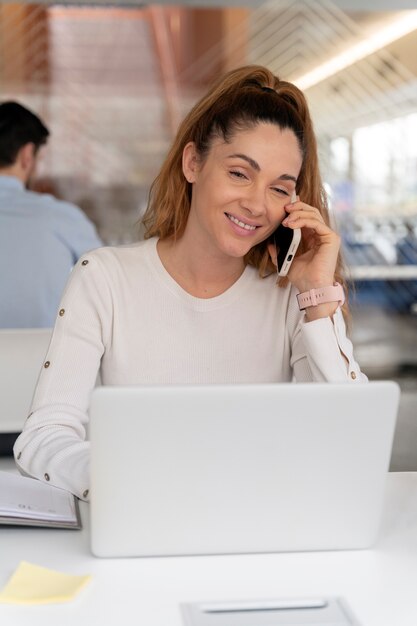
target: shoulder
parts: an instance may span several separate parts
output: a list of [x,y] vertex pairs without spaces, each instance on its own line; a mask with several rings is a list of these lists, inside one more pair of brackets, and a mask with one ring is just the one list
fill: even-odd
[[41,207],[52,218],[56,217],[60,220],[64,219],[82,222],[89,221],[89,219],[81,208],[70,202],[61,200],[50,194],[31,191],[26,191],[25,194],[26,201],[31,204]]
[[147,242],[140,242],[136,244],[124,246],[103,247],[95,249],[82,255],[72,270],[67,286],[67,295],[71,293],[74,297],[81,292],[88,298],[95,297],[102,299],[109,298],[123,303],[127,294],[131,295],[148,288],[151,281],[149,267],[149,262],[146,257]]
[[119,246],[110,246],[100,247],[83,254],[78,261],[74,269],[76,271],[87,268],[104,274],[113,280],[117,280],[124,276],[140,275],[145,266],[149,264],[148,252],[150,245],[150,241],[142,241],[140,242]]
[[125,265],[135,264],[147,256],[147,249],[149,246],[149,241],[141,241],[139,242],[117,246],[107,246],[101,247],[84,254],[76,264],[79,265],[86,261],[85,265],[91,262],[105,267],[113,265],[115,263]]

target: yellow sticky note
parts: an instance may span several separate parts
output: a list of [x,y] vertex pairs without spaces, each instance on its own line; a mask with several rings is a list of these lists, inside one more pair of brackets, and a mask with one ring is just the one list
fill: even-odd
[[14,573],[9,581],[0,593],[0,603],[31,604],[40,604],[66,602],[72,599],[91,578],[89,575],[83,576],[78,576],[70,575],[52,570],[23,561],[22,561]]

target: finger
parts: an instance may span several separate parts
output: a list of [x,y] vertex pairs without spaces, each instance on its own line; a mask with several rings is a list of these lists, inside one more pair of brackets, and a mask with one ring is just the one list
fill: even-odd
[[318,211],[318,209],[317,208],[307,204],[307,203],[300,201],[298,195],[296,200],[293,202],[288,202],[288,203],[284,205],[284,207],[286,211],[293,210],[293,206],[301,210],[302,209],[306,210],[308,209]]
[[303,214],[294,214],[290,217],[285,220],[285,225],[290,228],[294,229],[295,228],[308,228],[314,231],[319,236],[335,237],[335,239],[339,238],[337,234],[323,221],[314,216],[305,213]]
[[324,222],[323,217],[317,208],[311,207],[308,205],[304,205],[304,207],[300,207],[298,206],[292,205],[287,212],[288,216],[284,218],[283,223],[285,224],[290,223],[295,218],[306,216],[312,216],[321,221]]
[[299,196],[295,196],[295,200],[292,200],[287,203],[284,208],[287,210],[287,207],[291,207],[298,203],[299,203],[300,199]]

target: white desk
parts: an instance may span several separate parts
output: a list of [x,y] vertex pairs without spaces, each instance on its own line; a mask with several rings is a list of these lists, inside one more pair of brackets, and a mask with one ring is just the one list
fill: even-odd
[[[363,626],[417,626],[417,473],[394,473],[389,475],[384,516],[379,540],[374,549],[363,551],[270,554],[264,555],[135,559],[98,559],[89,554],[88,505],[82,504],[83,531],[13,528],[0,528],[0,588],[4,585],[20,561],[25,560],[47,567],[74,574],[91,574],[93,579],[72,603],[27,607],[0,604],[0,623],[9,626],[91,626],[96,623],[105,626],[178,626],[182,624],[179,608],[180,601],[255,599],[285,597],[343,596]],[[5,469],[4,463],[0,463],[0,469]]]

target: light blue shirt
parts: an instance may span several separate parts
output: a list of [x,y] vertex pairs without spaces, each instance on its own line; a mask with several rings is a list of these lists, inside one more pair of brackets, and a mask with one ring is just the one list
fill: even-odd
[[23,328],[50,327],[54,325],[60,299],[71,269],[81,255],[90,250],[103,245],[92,223],[79,208],[72,204],[58,200],[50,195],[27,191],[21,181],[13,176],[0,176],[0,328]]

